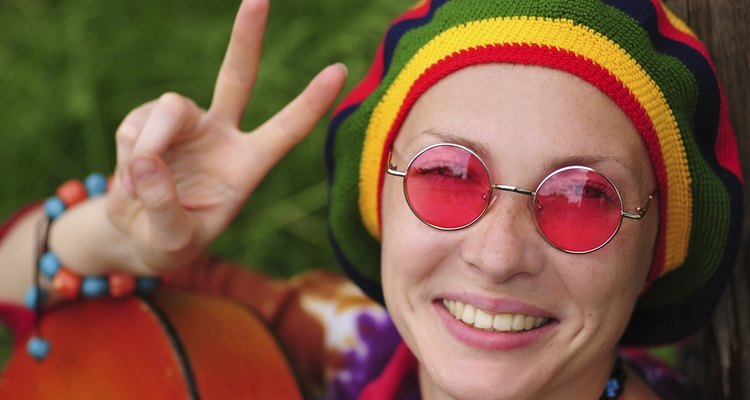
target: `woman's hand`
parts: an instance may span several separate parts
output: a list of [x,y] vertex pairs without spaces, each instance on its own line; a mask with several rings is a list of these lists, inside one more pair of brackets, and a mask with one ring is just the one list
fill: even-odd
[[117,267],[136,273],[161,273],[193,261],[222,233],[272,166],[309,133],[329,108],[340,91],[347,72],[342,65],[331,65],[317,75],[300,95],[274,116],[252,132],[242,132],[239,125],[255,81],[268,9],[268,0],[244,0],[238,11],[228,48],[215,85],[212,103],[208,110],[203,110],[190,100],[174,93],[168,93],[135,109],[126,116],[116,133],[117,151],[116,178],[106,198],[106,216],[122,235],[119,254],[128,255],[119,259]]

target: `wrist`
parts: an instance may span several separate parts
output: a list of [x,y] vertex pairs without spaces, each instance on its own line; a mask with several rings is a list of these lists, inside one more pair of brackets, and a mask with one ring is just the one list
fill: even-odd
[[104,195],[84,201],[69,210],[54,221],[50,229],[49,248],[73,271],[79,274],[92,275],[106,274],[111,271],[129,271],[133,270],[137,261],[134,257],[129,238],[115,227],[106,215],[106,199]]

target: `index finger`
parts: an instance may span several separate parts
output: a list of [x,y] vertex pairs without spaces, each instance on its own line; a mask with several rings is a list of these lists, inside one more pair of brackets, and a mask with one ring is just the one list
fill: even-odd
[[257,76],[258,62],[260,56],[268,11],[268,0],[244,0],[239,9],[235,20],[227,50],[218,75],[214,90],[212,102],[208,113],[220,119],[226,120],[238,127]]

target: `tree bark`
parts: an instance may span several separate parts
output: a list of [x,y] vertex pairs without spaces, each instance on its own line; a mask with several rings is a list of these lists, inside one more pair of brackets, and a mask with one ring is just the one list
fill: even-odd
[[[739,258],[729,284],[711,325],[681,346],[680,366],[692,381],[700,385],[705,399],[750,399],[750,302],[748,298],[750,283],[747,264],[750,260],[750,246],[748,241],[750,230],[750,192],[746,186],[744,191],[745,199],[744,203],[745,211],[743,233]],[[738,139],[744,174],[747,180],[750,170],[750,0],[665,0],[666,4],[679,16],[688,23],[707,46],[713,58],[728,99],[731,117]]]

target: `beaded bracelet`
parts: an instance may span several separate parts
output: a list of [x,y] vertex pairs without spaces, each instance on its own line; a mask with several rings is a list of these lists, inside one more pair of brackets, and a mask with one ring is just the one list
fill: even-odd
[[36,334],[32,335],[27,345],[27,351],[31,356],[40,361],[46,358],[51,348],[50,342],[42,337],[40,325],[42,306],[48,295],[42,286],[40,278],[44,277],[53,291],[65,299],[72,300],[80,297],[95,298],[109,294],[113,297],[122,297],[135,292],[144,293],[152,291],[159,283],[159,277],[137,277],[130,274],[115,272],[105,275],[95,275],[82,277],[64,266],[59,259],[49,248],[49,237],[51,224],[67,210],[87,199],[104,195],[109,185],[107,180],[102,174],[92,174],[83,182],[76,180],[69,180],[59,187],[56,194],[45,201],[43,207],[46,216],[39,229],[39,239],[37,251],[37,266],[34,271],[34,284],[27,293],[25,299],[26,306],[35,311],[34,325]]

